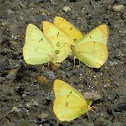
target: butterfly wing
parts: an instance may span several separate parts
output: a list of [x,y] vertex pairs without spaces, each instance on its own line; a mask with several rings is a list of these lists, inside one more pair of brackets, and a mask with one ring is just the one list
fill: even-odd
[[61,80],[55,80],[54,85],[54,91],[56,99],[54,101],[53,109],[55,114],[59,120],[64,121],[70,121],[74,119],[87,112],[90,108],[90,106],[89,106],[84,98],[78,91],[68,84]]
[[61,17],[56,16],[54,20],[54,25],[56,26],[62,30],[67,34],[74,40],[78,40],[83,37],[82,33],[73,25],[69,22],[63,18]]
[[49,40],[51,41],[54,48],[55,49],[56,57],[53,61],[53,63],[61,62],[68,57],[68,55],[72,52],[71,48],[71,44],[72,46],[74,42],[73,41],[69,36],[57,27],[51,23],[46,21],[44,21],[43,24],[43,29],[44,33]]
[[55,80],[54,83],[54,89],[55,97],[59,97],[70,94],[77,96],[79,98],[84,98],[83,95],[82,95],[74,88],[65,82],[61,80]]
[[82,115],[83,114],[84,114],[89,110],[89,106],[87,105],[86,101],[75,96],[70,94],[71,95],[66,95],[59,97],[54,100],[53,110],[58,119],[62,121],[70,121]]
[[25,44],[23,48],[23,56],[26,63],[29,64],[35,65],[36,64],[41,64],[46,63],[52,60],[55,54],[52,46],[50,42],[44,35],[39,28],[32,24],[30,24],[27,26],[25,40]]
[[107,46],[103,43],[94,41],[92,42],[86,42],[78,46],[79,45],[75,46],[75,48],[73,50],[73,54],[76,58],[90,67],[95,68],[100,68],[106,61],[108,57],[108,51]]
[[106,44],[107,44],[109,34],[109,30],[107,25],[103,24],[101,25],[100,25],[90,32],[88,34],[84,35],[85,36],[78,41],[78,45],[80,45],[86,42],[96,41],[99,42]]

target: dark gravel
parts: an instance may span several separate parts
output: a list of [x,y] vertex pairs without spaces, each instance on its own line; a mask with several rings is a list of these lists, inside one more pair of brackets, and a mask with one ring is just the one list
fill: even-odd
[[[0,71],[0,125],[3,126],[126,126],[126,0],[65,0],[0,0]],[[54,21],[53,20],[55,16],[61,16],[67,19],[79,29],[83,34],[87,33],[94,28],[100,24],[104,23],[108,25],[110,30],[109,43],[108,41],[109,57],[107,61],[100,70],[92,69],[81,63],[79,68],[73,68],[73,60],[69,57],[63,62],[58,70],[51,70],[47,64],[36,66],[32,66],[25,64],[22,54],[22,48],[24,44],[25,29],[28,23],[32,23],[40,27],[42,20]],[[96,100],[93,105],[97,108],[94,112],[89,112],[89,118],[86,114],[80,117],[71,122],[65,122],[65,123],[58,121],[58,120],[53,113],[52,106],[54,97],[52,88],[53,82],[57,78],[65,81],[71,84],[78,90],[82,93],[87,92],[96,91],[100,93],[102,99]],[[37,78],[41,76],[46,77],[46,81],[44,83],[40,83]],[[68,11],[63,8],[67,6],[71,8]],[[121,8],[117,5],[122,5]]]

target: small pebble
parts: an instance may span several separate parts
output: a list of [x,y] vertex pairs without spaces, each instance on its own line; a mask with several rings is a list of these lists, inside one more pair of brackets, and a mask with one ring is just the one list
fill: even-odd
[[16,77],[16,76],[18,69],[13,69],[8,72],[9,74],[5,77],[8,79],[14,80]]
[[124,5],[114,5],[113,8],[114,11],[118,12],[119,11],[123,11],[124,9]]
[[116,61],[112,62],[113,61],[109,61],[110,65],[114,65],[118,64]]
[[13,80],[17,77],[16,76],[15,72],[11,71],[6,77],[8,79]]
[[12,110],[14,112],[19,112],[21,110],[16,107],[13,107]]
[[[85,126],[93,126],[95,125],[91,122],[85,122]],[[81,126],[81,125],[80,124],[80,126]]]
[[13,11],[11,10],[9,10],[7,11],[8,15],[13,14]]
[[126,6],[126,0],[123,0],[123,5]]
[[116,108],[115,111],[118,112],[125,111],[126,109],[126,102],[121,102],[123,103],[119,103]]
[[123,78],[126,79],[126,70],[123,74]]
[[58,70],[60,68],[61,64],[57,64],[59,63],[55,64],[52,64],[50,65],[52,70]]
[[28,102],[30,103],[26,103],[26,108],[30,109],[31,107],[32,109],[32,102]]
[[65,75],[69,78],[73,76],[73,71],[72,70],[70,71],[65,71]]
[[105,83],[104,88],[108,88],[112,86],[110,84],[106,84]]
[[26,97],[26,94],[22,94],[22,97]]
[[40,23],[48,18],[47,17],[47,16],[45,12],[40,13],[43,14],[38,17],[38,22],[40,22]]
[[98,126],[102,126],[102,124],[103,124],[105,120],[104,117],[100,117],[100,115],[94,122],[95,125]]
[[3,42],[3,32],[0,28],[0,46]]
[[26,4],[25,4],[21,1],[19,1],[18,4],[19,5],[23,8],[26,8]]
[[119,122],[113,122],[113,126],[121,126],[123,125]]
[[101,98],[101,96],[97,91],[93,91],[91,92],[85,92],[84,95],[85,99],[89,100],[93,100],[93,101],[97,100]]
[[8,62],[5,57],[4,57],[0,55],[0,72],[3,72],[6,68],[8,66]]
[[42,84],[46,82],[46,77],[43,76],[39,76],[38,79],[38,83]]
[[39,115],[38,118],[40,119],[44,119],[48,117],[48,114],[47,113],[43,113]]
[[65,6],[63,9],[63,11],[67,12],[72,10],[71,9],[69,6]]
[[31,101],[33,106],[39,106],[39,103],[33,99]]
[[0,83],[2,83],[5,79],[5,78],[0,76]]
[[50,80],[52,80],[56,77],[55,76],[54,72],[50,71],[46,71],[45,73],[44,71],[44,75]]
[[[77,71],[78,72],[83,75],[85,74],[85,70],[81,68],[78,68]],[[76,66],[77,66],[77,65],[76,64]]]
[[26,108],[30,109],[31,108],[34,106],[39,106],[39,103],[33,99],[32,98],[31,102],[26,103]]
[[72,66],[72,63],[68,61],[63,61],[62,65],[61,66],[62,69],[64,69]]

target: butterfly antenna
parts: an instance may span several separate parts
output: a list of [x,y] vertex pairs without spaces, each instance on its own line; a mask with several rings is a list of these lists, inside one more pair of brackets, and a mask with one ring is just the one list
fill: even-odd
[[89,119],[89,114],[90,109],[93,113],[95,113],[94,109],[98,108],[93,106],[89,108],[89,111],[86,112],[86,113]]
[[89,108],[91,109],[90,110],[94,113],[96,112],[94,110],[98,107],[93,106]]
[[48,68],[49,66],[49,61],[48,63]]
[[87,115],[89,119],[89,112],[87,110]]
[[80,54],[79,56],[79,67],[80,65]]
[[50,55],[48,53],[48,68],[49,66],[49,61]]
[[74,69],[75,67],[75,63],[76,57],[74,55]]
[[80,65],[80,59],[79,61],[79,67]]

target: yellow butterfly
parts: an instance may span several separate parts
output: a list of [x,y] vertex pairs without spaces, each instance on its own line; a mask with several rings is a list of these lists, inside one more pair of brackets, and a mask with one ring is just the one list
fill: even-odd
[[72,54],[71,45],[75,44],[74,43],[73,39],[69,37],[66,33],[57,27],[53,24],[47,21],[43,21],[43,31],[45,35],[49,40],[53,46],[56,54],[56,58],[52,61],[54,63],[61,62],[68,57],[68,56],[71,52]]
[[23,48],[23,56],[26,63],[29,64],[33,65],[46,63],[53,60],[55,58],[55,54],[54,49],[51,43],[42,32],[39,28],[32,24],[28,24],[26,31],[25,42],[25,44]]
[[95,68],[100,68],[106,61],[108,57],[107,40],[108,42],[109,31],[108,26],[104,24],[97,27],[93,30],[87,34],[83,36],[82,37],[82,33],[74,26],[63,18],[61,17],[55,17],[54,22],[54,24],[62,30],[72,38],[75,42],[75,44],[72,49],[73,54],[76,58],[90,67]]
[[74,44],[76,44],[74,48],[73,49],[73,55],[82,62],[89,66],[90,67],[95,68],[99,68],[105,63],[108,58],[108,51],[107,47],[106,43],[107,45],[108,35],[108,26],[104,24],[105,25],[101,25],[97,27],[82,38],[77,42]]
[[73,120],[78,117],[86,113],[91,109],[90,106],[92,103],[92,101],[86,101],[84,97],[74,88],[65,82],[61,80],[55,80],[54,85],[54,89],[55,97],[56,97],[54,101],[53,108],[53,110],[55,114],[60,121],[69,121]]

